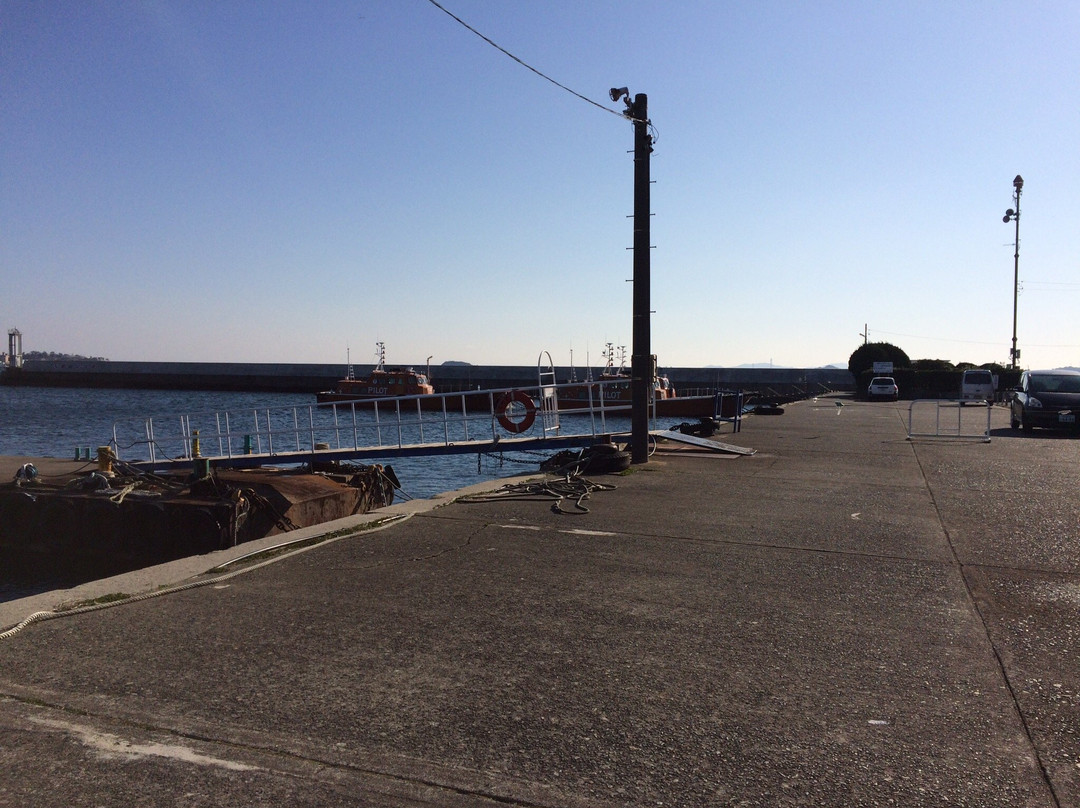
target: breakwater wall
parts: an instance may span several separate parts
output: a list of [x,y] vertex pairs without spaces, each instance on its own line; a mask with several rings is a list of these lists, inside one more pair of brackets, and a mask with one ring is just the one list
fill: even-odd
[[[228,363],[177,362],[125,362],[78,360],[30,360],[19,368],[6,368],[0,375],[0,384],[15,386],[196,390],[210,391],[315,393],[331,389],[348,372],[344,364]],[[786,394],[794,390],[853,390],[856,382],[846,369],[828,368],[660,368],[682,394],[695,390],[738,389]],[[537,385],[537,367],[529,366],[439,365],[430,368],[431,379],[437,392]],[[583,379],[586,372],[582,368],[555,367],[558,382]],[[354,365],[354,374],[359,377],[370,373],[375,365]],[[419,371],[424,365],[414,365]]]

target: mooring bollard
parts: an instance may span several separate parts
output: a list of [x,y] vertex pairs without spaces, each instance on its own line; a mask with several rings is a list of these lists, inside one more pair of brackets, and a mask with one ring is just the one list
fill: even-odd
[[98,471],[107,476],[113,475],[112,462],[115,458],[110,446],[106,445],[97,447],[97,457]]

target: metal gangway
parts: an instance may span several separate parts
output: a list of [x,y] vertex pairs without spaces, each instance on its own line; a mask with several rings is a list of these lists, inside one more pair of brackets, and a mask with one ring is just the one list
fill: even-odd
[[536,388],[518,387],[280,407],[178,414],[114,422],[110,447],[118,459],[147,470],[163,470],[192,464],[197,457],[219,467],[244,468],[326,461],[500,452],[520,450],[553,450],[590,445],[603,437],[619,438],[630,434],[630,405],[606,403],[601,394],[585,408],[570,413],[558,411],[558,390],[571,386],[551,383]]
[[[319,403],[299,406],[203,412],[114,422],[110,446],[117,459],[143,469],[160,470],[195,464],[196,458],[219,467],[252,468],[263,466],[437,455],[485,454],[513,451],[545,451],[588,446],[600,440],[630,439],[632,405],[625,399],[627,377],[558,383],[549,352],[543,350],[538,360],[537,385]],[[661,433],[654,397],[650,402],[649,433]],[[714,414],[719,418],[723,394],[715,394]],[[741,392],[735,417],[731,419],[737,432],[741,415]]]

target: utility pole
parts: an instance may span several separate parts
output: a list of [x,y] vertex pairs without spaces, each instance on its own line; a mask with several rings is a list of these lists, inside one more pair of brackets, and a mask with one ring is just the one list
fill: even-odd
[[611,88],[609,96],[613,102],[623,99],[626,108],[622,115],[632,120],[634,129],[633,298],[632,306],[633,338],[631,361],[631,461],[636,464],[648,462],[649,448],[649,408],[655,373],[655,359],[651,353],[650,310],[650,157],[652,150],[652,137],[650,136],[646,94],[637,94],[631,103],[628,88]]
[[631,461],[636,464],[647,463],[649,452],[649,406],[655,372],[654,361],[651,349],[650,308],[651,303],[650,220],[650,157],[652,149],[652,139],[648,131],[647,95],[638,93],[628,111],[634,125],[634,202],[633,277],[633,341],[631,361],[632,379],[631,383],[632,405]]

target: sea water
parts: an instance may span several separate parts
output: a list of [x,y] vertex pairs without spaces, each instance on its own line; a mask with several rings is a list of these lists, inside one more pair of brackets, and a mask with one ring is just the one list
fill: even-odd
[[[0,387],[0,455],[15,456],[73,458],[89,449],[91,458],[96,458],[97,447],[111,444],[118,424],[127,427],[152,419],[164,428],[193,413],[240,412],[286,412],[298,407],[302,413],[315,404],[314,394],[256,393],[25,387]],[[358,462],[391,465],[401,485],[395,499],[424,498],[480,482],[536,470],[548,452],[480,455],[452,455],[400,458],[368,458]],[[42,578],[42,571],[21,572],[0,560],[0,602],[45,589],[73,584],[70,580]],[[120,458],[134,459],[121,447]]]

